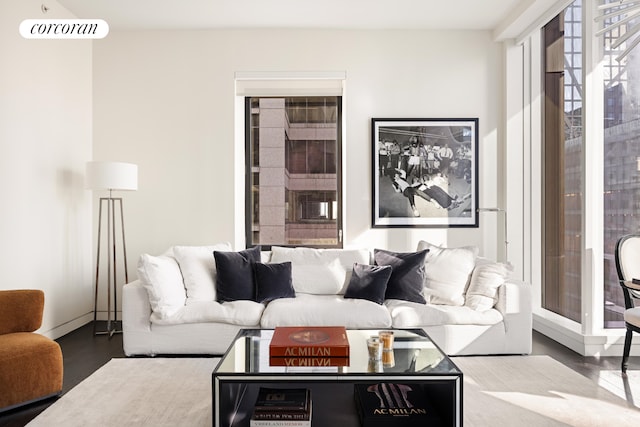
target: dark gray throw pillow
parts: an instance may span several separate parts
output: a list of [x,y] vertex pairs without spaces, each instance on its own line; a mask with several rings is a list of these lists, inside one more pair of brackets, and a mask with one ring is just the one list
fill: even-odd
[[252,264],[260,261],[260,256],[261,246],[256,246],[252,248],[237,252],[214,251],[213,254],[215,259],[217,272],[216,285],[217,298],[219,302],[223,302],[239,300],[251,300],[255,301],[256,297],[253,268]]
[[384,301],[388,282],[392,273],[392,267],[388,265],[382,266],[367,265],[355,263],[349,283],[343,298],[361,299],[365,299],[376,303],[382,305]]
[[295,298],[295,291],[292,284],[292,266],[291,262],[285,262],[283,263],[268,263],[270,264],[254,263],[253,265],[256,288],[256,301],[260,303],[267,303],[273,300],[281,298]]
[[425,272],[424,264],[428,249],[422,251],[405,253],[394,252],[378,249],[374,249],[374,256],[375,264],[380,266],[384,265],[388,265],[392,267],[392,272],[386,288],[385,299],[396,299],[425,304],[426,301],[423,295],[423,291]]

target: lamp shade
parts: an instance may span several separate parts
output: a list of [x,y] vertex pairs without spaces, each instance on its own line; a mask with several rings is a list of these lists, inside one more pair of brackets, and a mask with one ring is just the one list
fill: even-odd
[[138,187],[138,168],[135,164],[119,162],[99,161],[95,161],[86,163],[86,187],[90,189],[126,190],[135,191]]

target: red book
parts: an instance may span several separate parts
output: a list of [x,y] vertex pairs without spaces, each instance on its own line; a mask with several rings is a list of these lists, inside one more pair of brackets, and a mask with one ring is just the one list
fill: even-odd
[[276,327],[269,347],[270,357],[306,358],[311,357],[326,358],[345,357],[349,357],[349,344],[345,327],[329,326],[321,327]]
[[269,362],[270,367],[271,366],[300,367],[332,367],[349,366],[350,357],[270,357]]

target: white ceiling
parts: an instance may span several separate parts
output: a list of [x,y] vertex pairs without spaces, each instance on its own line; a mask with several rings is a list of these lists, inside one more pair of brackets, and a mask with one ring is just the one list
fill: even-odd
[[112,29],[197,29],[220,28],[311,28],[374,29],[452,29],[493,30],[536,3],[549,3],[549,1],[531,0],[324,0],[320,1],[302,0],[57,0],[60,4],[80,18],[104,19]]

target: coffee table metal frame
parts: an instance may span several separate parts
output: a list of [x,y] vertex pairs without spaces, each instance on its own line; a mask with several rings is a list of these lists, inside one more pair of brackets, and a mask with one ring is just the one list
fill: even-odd
[[384,382],[401,383],[421,387],[438,410],[443,426],[462,427],[463,389],[463,373],[421,329],[395,330],[394,353],[395,363],[394,367],[374,368],[369,362],[366,347],[366,338],[377,334],[381,330],[348,330],[350,349],[350,361],[347,367],[286,367],[269,365],[268,346],[273,330],[243,329],[238,334],[212,374],[213,427],[248,426],[259,387],[311,388],[313,407],[312,426],[360,426],[355,407],[353,385],[358,383],[369,384]]

